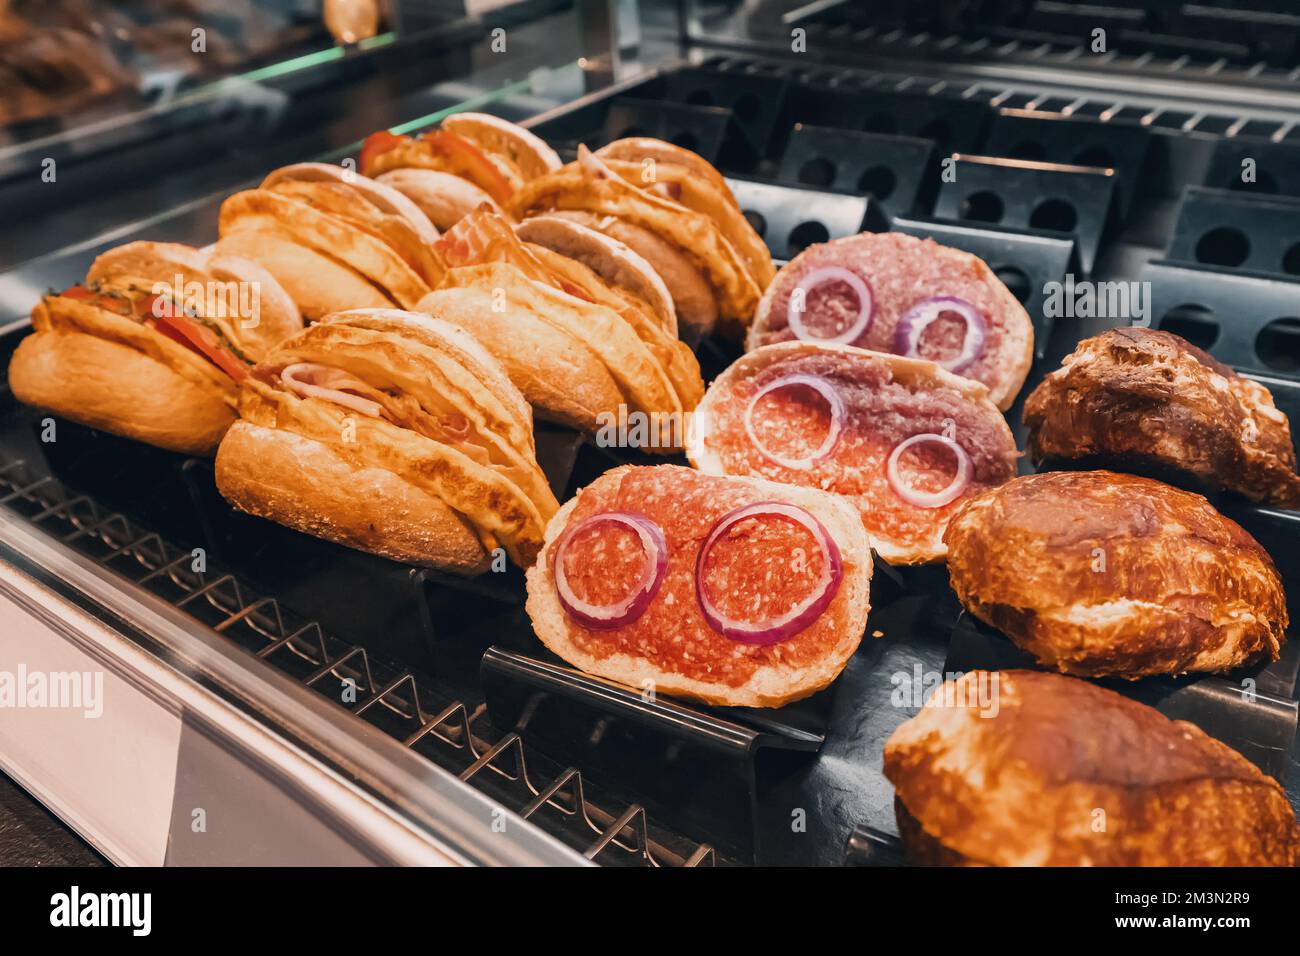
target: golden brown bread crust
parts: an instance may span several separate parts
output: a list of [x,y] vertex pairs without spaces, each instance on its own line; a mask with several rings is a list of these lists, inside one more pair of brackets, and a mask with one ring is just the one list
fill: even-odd
[[313,162],[305,162],[278,168],[268,175],[261,184],[261,188],[270,188],[276,184],[289,181],[334,183],[342,185],[365,200],[383,213],[400,217],[407,223],[425,245],[432,245],[439,237],[439,232],[417,204],[399,190],[389,185],[332,164]]
[[[896,788],[900,832],[909,855],[921,863],[955,864],[1083,866],[1294,866],[1300,863],[1300,827],[1280,785],[1236,752],[1185,721],[1171,721],[1152,708],[1084,681],[1049,673],[1015,670],[994,673],[975,671],[940,687],[919,714],[896,729],[884,749],[884,773]],[[986,680],[984,699],[977,691]]]
[[1300,484],[1288,421],[1264,386],[1245,378],[1176,335],[1146,328],[1119,328],[1086,340],[1027,397],[1023,418],[1030,429],[1030,450],[1037,461],[1050,456],[1073,460],[1093,455],[1121,456],[1141,463],[1175,469],[1254,500],[1300,508]]
[[629,137],[610,142],[596,151],[596,155],[604,159],[623,160],[640,164],[651,159],[657,164],[681,166],[719,190],[734,206],[735,200],[722,174],[709,162],[694,152],[667,141],[649,137]]
[[473,183],[447,172],[412,167],[393,169],[378,176],[376,181],[395,188],[417,205],[439,231],[448,230],[464,217],[486,202],[498,215],[505,215],[488,194]]
[[[224,316],[204,314],[220,325],[225,333],[250,359],[257,360],[271,347],[302,328],[302,318],[294,301],[268,270],[253,260],[225,253],[215,248],[199,249],[177,243],[145,241],[127,243],[107,251],[96,258],[87,272],[86,283],[107,283],[119,286],[137,285],[148,290],[162,285],[174,295],[188,294],[189,290],[174,290],[176,277],[181,276],[184,284],[197,283],[210,287],[216,284],[245,283],[257,288],[257,315],[244,316],[236,314],[241,303],[239,292],[222,304],[231,314]],[[204,297],[212,294],[205,288]]]
[[747,270],[761,291],[773,280],[776,271],[770,250],[737,206],[733,196],[725,186],[720,189],[685,166],[670,163],[658,164],[649,168],[641,163],[609,158],[606,164],[632,185],[673,197],[673,201],[711,219],[740,256]]
[[285,430],[239,421],[231,428],[217,453],[215,473],[218,489],[225,498],[241,510],[310,535],[406,563],[431,566],[470,576],[486,571],[491,558],[471,526],[441,500],[384,468],[347,461],[327,444]]
[[[385,556],[469,574],[485,570],[492,551],[500,545],[515,562],[527,566],[540,547],[545,524],[558,506],[535,459],[526,405],[488,354],[461,329],[429,317],[392,310],[364,310],[333,314],[277,347],[243,384],[240,397],[241,420],[218,452],[217,486],[236,507],[317,536]],[[383,417],[352,410],[326,396],[300,395],[280,375],[285,366],[304,362],[322,365],[360,381],[344,386],[381,406]]]
[[559,423],[584,431],[593,432],[598,428],[597,417],[602,410],[615,408],[624,400],[619,387],[596,354],[569,334],[507,297],[505,313],[495,311],[493,289],[473,285],[439,289],[422,299],[416,309],[458,324],[475,337],[498,361],[540,419]]
[[[633,325],[611,307],[580,299],[549,285],[529,279],[519,268],[503,262],[452,268],[437,292],[421,300],[420,311],[447,311],[449,300],[476,303],[456,316],[503,365],[526,397],[543,392],[537,405],[540,415],[565,415],[572,391],[590,393],[607,379],[613,380],[618,399],[593,409],[596,415],[617,421],[622,405],[637,413],[678,415],[683,408],[671,381]],[[557,369],[557,354],[572,353],[574,344],[597,359],[602,370],[576,378]],[[584,430],[595,431],[602,423],[594,419],[574,423]],[[462,290],[460,297],[443,295],[452,290]],[[557,391],[563,404],[557,407],[553,395]]]
[[720,317],[734,325],[745,326],[751,321],[761,292],[739,254],[711,219],[674,202],[640,190],[613,174],[606,177],[596,176],[574,163],[527,183],[512,197],[510,211],[519,219],[535,213],[563,210],[582,210],[602,216],[614,216],[641,227],[680,249],[707,278],[717,304]]
[[[592,303],[613,310],[630,326],[654,359],[657,368],[645,370],[657,378],[662,375],[666,397],[675,397],[676,405],[659,411],[689,411],[697,405],[705,390],[698,361],[690,347],[678,339],[675,328],[670,331],[652,317],[650,308],[644,300],[603,278],[584,262],[543,245],[528,243],[527,247],[551,272],[582,292]],[[617,244],[612,239],[578,224],[553,217],[539,217],[524,224],[546,221],[576,230],[583,230],[599,242]]]
[[1021,477],[968,501],[953,517],[945,534],[951,583],[961,602],[978,618],[994,626],[1044,664],[1077,675],[1135,678],[1146,675],[1226,671],[1248,662],[1276,660],[1289,622],[1281,580],[1267,552],[1237,524],[1219,514],[1204,498],[1149,479],[1098,471],[1049,473]]
[[[33,334],[22,342],[10,362],[9,382],[18,400],[56,412],[71,420],[170,450],[197,455],[211,455],[224,432],[234,420],[238,390],[234,380],[205,357],[135,318],[102,308],[96,301],[56,294],[43,299],[32,312]],[[117,254],[107,252],[91,268],[108,293],[128,299],[149,295],[158,271],[170,286],[178,273],[186,284],[224,275],[223,269],[206,272],[211,261],[231,262],[184,247],[134,242]],[[218,322],[233,341],[241,341],[239,323]],[[272,305],[277,290],[273,280],[265,278]],[[239,275],[248,275],[249,263],[234,263]],[[187,272],[187,263],[205,271]],[[278,317],[286,323],[296,311]]]
[[215,246],[220,253],[252,259],[273,275],[297,305],[304,317],[314,321],[339,308],[395,307],[394,301],[383,291],[345,263],[297,243],[278,231],[249,229],[226,233]]
[[72,421],[183,454],[211,456],[225,432],[235,420],[235,386],[184,375],[127,344],[74,330],[38,331],[22,340],[14,354],[7,374],[10,387],[21,402],[49,410]]
[[644,304],[649,311],[674,338],[677,334],[677,319],[670,292],[662,278],[647,261],[625,244],[574,219],[555,216],[535,216],[516,226],[515,232],[522,240],[542,246],[576,261],[594,272],[611,287],[622,290]]
[[464,112],[446,117],[440,125],[441,129],[456,133],[474,142],[481,148],[507,161],[526,179],[532,179],[557,169],[562,165],[559,157],[550,146],[529,130],[491,114]]
[[694,341],[713,329],[719,318],[718,305],[708,282],[703,274],[679,248],[648,229],[614,216],[604,216],[581,210],[557,210],[544,218],[564,218],[599,232],[625,245],[648,263],[661,278],[670,292],[678,330],[684,338]]
[[[237,192],[222,202],[218,232],[223,240],[240,232],[269,233],[344,263],[402,307],[410,308],[431,289],[428,284],[387,242],[347,221],[320,210],[304,201],[266,189]],[[377,303],[344,301],[332,303],[335,309],[371,306]],[[276,274],[283,285],[286,278]]]

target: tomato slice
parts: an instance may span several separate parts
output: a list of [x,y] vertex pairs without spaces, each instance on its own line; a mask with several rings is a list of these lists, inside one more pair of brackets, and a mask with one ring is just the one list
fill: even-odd
[[370,175],[375,160],[378,156],[390,151],[402,142],[408,141],[408,137],[400,136],[385,130],[381,130],[367,136],[360,152],[359,160],[360,170],[363,175]]
[[121,316],[130,316],[138,314],[138,303],[130,296],[124,293],[91,291],[80,285],[76,285],[58,293],[58,297],[68,298],[93,304],[97,307]]
[[202,355],[235,380],[240,383],[249,373],[249,367],[223,345],[213,331],[183,315],[163,315],[154,317],[156,330]]
[[434,153],[444,159],[452,172],[462,176],[484,189],[497,203],[505,205],[509,200],[513,190],[506,178],[480,149],[469,140],[450,131],[437,130],[424,134],[422,139]]

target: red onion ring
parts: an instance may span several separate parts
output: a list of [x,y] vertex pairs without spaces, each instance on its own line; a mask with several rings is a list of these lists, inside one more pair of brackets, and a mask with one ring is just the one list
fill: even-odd
[[[767,458],[780,465],[795,470],[808,470],[816,462],[822,460],[831,454],[838,443],[845,414],[843,401],[832,385],[824,379],[810,374],[797,373],[778,378],[762,387],[749,402],[743,416],[745,432],[756,449]],[[805,385],[812,388],[826,400],[831,409],[831,418],[826,437],[818,448],[809,456],[797,459],[784,457],[771,452],[759,439],[753,428],[753,412],[758,402],[771,392],[794,385]]]
[[[646,515],[630,512],[606,512],[592,516],[566,531],[556,550],[554,560],[554,580],[560,602],[567,614],[583,626],[593,630],[611,630],[633,622],[645,612],[661,586],[668,564],[668,548],[662,529]],[[607,522],[621,524],[634,530],[640,538],[646,557],[645,571],[637,585],[627,597],[614,604],[599,606],[581,600],[573,592],[564,569],[564,558],[570,543],[579,532],[594,525]]]
[[[941,507],[955,500],[970,485],[973,469],[969,455],[961,445],[948,436],[934,433],[921,433],[913,436],[898,444],[891,453],[887,462],[886,473],[889,484],[896,494],[915,507],[930,509]],[[913,445],[938,442],[953,451],[957,459],[957,472],[949,485],[937,492],[923,492],[915,490],[902,481],[897,466],[903,452]]]
[[950,359],[936,362],[940,367],[955,373],[961,372],[975,361],[983,351],[987,335],[987,324],[982,313],[968,301],[954,296],[937,296],[922,301],[913,306],[901,319],[895,333],[894,349],[897,354],[919,358],[919,343],[924,330],[945,311],[955,312],[962,316],[966,326],[966,331],[961,352]]
[[[871,325],[874,309],[874,298],[869,285],[863,278],[848,269],[838,266],[826,266],[809,273],[797,283],[792,291],[787,308],[787,324],[798,340],[832,344],[851,344],[865,334]],[[830,281],[842,281],[848,284],[858,299],[858,316],[847,330],[833,337],[822,337],[813,335],[804,324],[802,316],[806,310],[808,297],[812,290]],[[796,308],[796,292],[803,291],[803,308]]]
[[[837,593],[842,577],[842,561],[839,549],[820,522],[805,509],[779,501],[766,501],[735,509],[724,516],[715,524],[698,555],[695,576],[697,598],[706,621],[713,629],[731,640],[750,645],[765,646],[787,640],[813,623],[827,608]],[[814,536],[825,558],[822,574],[817,586],[809,596],[781,616],[763,622],[753,623],[727,618],[714,604],[707,594],[704,583],[704,568],[707,557],[717,540],[733,525],[748,518],[763,515],[782,517],[799,524]]]

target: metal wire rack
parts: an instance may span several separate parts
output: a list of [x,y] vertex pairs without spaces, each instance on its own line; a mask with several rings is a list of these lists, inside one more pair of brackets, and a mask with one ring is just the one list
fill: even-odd
[[486,718],[486,708],[439,694],[416,672],[393,665],[325,631],[319,623],[300,618],[274,597],[259,594],[230,572],[201,563],[197,552],[181,548],[47,475],[36,475],[23,459],[0,464],[0,503],[108,568],[160,596],[361,719],[366,719],[421,754],[581,851],[588,860],[611,865],[684,866],[715,865],[717,856],[709,844],[695,844],[655,828],[642,805],[631,803],[619,810],[607,810],[579,768],[555,766],[514,731],[498,734]]
[[[1074,87],[1064,80],[1053,86],[1037,75],[1022,77],[1009,72],[994,79],[947,74],[932,69],[928,73],[912,62],[900,68],[835,65],[804,66],[786,57],[775,57],[767,50],[764,56],[718,55],[706,60],[707,67],[725,72],[774,75],[806,84],[865,91],[922,92],[984,102],[995,108],[1014,108],[1092,117],[1104,122],[1122,120],[1185,133],[1202,133],[1231,138],[1245,136],[1289,143],[1300,142],[1300,124],[1295,120],[1293,107],[1300,92],[1300,67],[1281,75],[1274,68],[1230,69],[1222,63],[1199,65],[1182,60],[1158,61],[1149,55],[1127,58],[1111,57],[1104,62],[1114,72],[1135,64],[1159,78],[1176,82],[1189,79],[1237,79],[1245,81],[1274,77],[1278,101],[1256,104],[1237,102],[1220,108],[1174,104],[1158,93],[1147,93],[1142,86],[1128,82],[1121,91],[1101,91],[1081,83]],[[898,30],[885,52],[902,51],[924,61],[924,51]],[[1043,61],[1049,51],[1037,49],[1023,58],[1026,65]],[[940,49],[957,49],[951,39],[937,44]],[[982,41],[963,45],[973,56]],[[862,51],[854,39],[853,49]]]
[[[1300,68],[1270,62],[1251,51],[1251,44],[1203,36],[1186,37],[1118,28],[1114,45],[1103,54],[1090,51],[1091,30],[1080,30],[1078,23],[1093,25],[1102,21],[1094,12],[1068,29],[1026,29],[1011,21],[968,24],[965,32],[911,28],[895,24],[876,25],[848,0],[833,3],[810,3],[782,17],[781,28],[802,27],[813,37],[863,53],[936,61],[970,59],[1062,67],[1103,65],[1110,70],[1150,77],[1197,76],[1227,81],[1261,81],[1283,86],[1300,83]],[[1296,19],[1294,14],[1274,16],[1282,31],[1295,31]],[[1226,24],[1235,14],[1225,8],[1217,13]],[[1237,12],[1237,18],[1251,15]]]

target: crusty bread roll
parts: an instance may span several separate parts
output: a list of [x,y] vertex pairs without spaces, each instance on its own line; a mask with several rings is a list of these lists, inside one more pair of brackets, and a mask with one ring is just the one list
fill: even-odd
[[345,458],[328,444],[285,430],[239,421],[231,427],[217,454],[218,486],[224,497],[241,510],[301,532],[404,563],[435,566],[460,575],[475,575],[486,571],[491,561],[472,525],[440,499],[385,468]]
[[[218,230],[222,239],[244,232],[273,235],[343,263],[402,307],[412,307],[431,287],[386,239],[305,201],[267,189],[236,192],[222,203]],[[358,307],[354,302],[334,303],[335,308]],[[274,268],[274,262],[264,262],[268,269]]]
[[[585,264],[543,245],[522,241],[510,223],[484,208],[465,217],[439,240],[438,249],[449,269],[438,289],[422,300],[419,309],[449,316],[452,311],[499,361],[541,416],[590,433],[622,429],[615,441],[653,451],[670,452],[680,449],[684,433],[683,412],[695,404],[704,391],[698,363],[690,351],[648,314],[649,308],[634,294],[615,289]],[[622,254],[620,246],[568,222],[557,222],[537,235],[550,241],[561,235],[575,241],[555,244],[577,251],[580,246],[588,260],[604,262],[611,275],[634,268],[637,261]]]
[[499,362],[539,418],[589,432],[596,430],[598,417],[603,410],[616,409],[625,399],[614,378],[597,355],[587,346],[524,305],[505,298],[505,310],[497,311],[492,285],[473,284],[440,289],[422,299],[416,309],[457,324],[473,335]]
[[21,341],[11,361],[7,380],[17,399],[83,424],[183,454],[210,456],[236,417],[234,382],[222,383],[215,375],[185,375],[174,365],[159,361],[119,341],[69,329],[36,333]]
[[416,203],[392,186],[333,164],[314,162],[292,164],[276,169],[263,180],[260,188],[271,188],[284,182],[321,182],[342,185],[362,196],[381,213],[401,218],[425,244],[431,245],[439,238],[439,232]]
[[[302,317],[291,297],[271,274],[255,260],[226,253],[219,249],[203,250],[177,243],[135,241],[109,250],[97,257],[87,272],[86,282],[149,289],[174,287],[177,275],[187,284],[198,283],[207,289],[204,298],[212,298],[213,310],[202,309],[207,318],[217,322],[251,359],[257,360],[270,348],[302,328]],[[251,302],[255,290],[257,314],[237,315],[241,293],[231,284],[253,287],[243,296]],[[225,303],[216,294],[216,285],[229,290]],[[230,314],[216,315],[223,305]]]
[[[906,341],[900,349],[899,333],[915,306],[937,298],[959,298],[975,310],[985,327],[981,349],[963,364],[960,358],[972,332],[966,325],[940,314],[916,336],[915,355],[953,364],[954,372],[985,384],[995,405],[1004,412],[1013,404],[1033,362],[1033,324],[1023,306],[983,260],[966,252],[900,233],[864,233],[810,246],[781,268],[759,302],[745,343],[748,350],[805,336],[814,341],[850,336],[844,343],[881,352],[907,352]],[[853,334],[854,321],[863,308],[862,297],[846,280],[828,277],[826,270],[843,269],[866,285],[871,315],[863,329]],[[791,315],[802,315],[803,330],[790,326]],[[823,277],[808,290],[803,284],[819,274]]]
[[522,222],[515,229],[517,235],[526,242],[535,243],[583,264],[612,286],[626,291],[645,304],[667,332],[677,335],[677,319],[670,291],[660,275],[647,260],[616,239],[582,224],[575,219],[556,216],[536,216]]
[[1190,723],[1169,720],[1153,708],[1081,680],[1049,673],[1017,670],[998,672],[973,671],[939,686],[919,714],[899,727],[884,746],[884,774],[895,786],[899,829],[910,860],[921,864],[1024,866],[1294,866],[1300,863],[1300,828],[1282,787],[1243,757]]
[[488,194],[472,183],[451,173],[421,168],[397,168],[381,174],[375,180],[399,191],[418,206],[438,230],[445,232],[451,228],[462,218],[485,203],[499,214],[505,215]]
[[562,163],[553,149],[529,130],[493,115],[476,112],[453,113],[440,123],[441,130],[451,131],[472,141],[481,148],[510,162],[525,179],[535,178],[559,168]]
[[278,231],[241,230],[222,235],[215,247],[218,252],[250,259],[258,263],[274,276],[296,304],[304,317],[314,321],[338,308],[339,303],[347,303],[354,308],[392,308],[396,305],[392,298],[345,263],[300,244]]
[[1174,470],[1250,498],[1292,508],[1300,507],[1300,482],[1289,423],[1264,386],[1246,378],[1179,337],[1167,332],[1143,328],[1118,328],[1084,341],[1027,397],[1023,418],[1030,430],[1029,447],[1035,458],[1080,459],[1095,455],[1145,468],[1153,466]]
[[620,315],[647,347],[659,371],[647,370],[647,374],[661,374],[675,393],[679,409],[690,411],[705,394],[699,363],[691,349],[678,338],[671,297],[650,264],[613,238],[567,219],[543,216],[527,220],[515,229],[531,250],[570,290],[596,304],[610,308]]
[[[397,170],[418,169],[453,175],[471,184],[489,197],[494,204],[505,204],[513,193],[527,181],[560,168],[560,159],[549,146],[530,131],[494,116],[480,113],[458,113],[443,119],[439,129],[414,137],[379,131],[367,137],[360,154],[361,173],[377,177]],[[422,189],[433,181],[424,179]]]
[[605,163],[626,181],[637,187],[665,197],[712,220],[739,255],[749,274],[761,291],[771,283],[776,271],[770,250],[738,207],[729,189],[716,186],[710,179],[701,177],[692,169],[684,165],[654,162],[652,154],[636,159],[605,158]]
[[[793,341],[767,346],[745,354],[715,380],[691,419],[686,451],[691,463],[707,473],[742,475],[819,488],[841,494],[853,502],[879,556],[892,564],[915,564],[942,560],[948,551],[942,539],[948,520],[968,498],[1014,477],[1018,455],[1013,435],[982,384],[946,372],[933,363],[852,347]],[[905,499],[889,479],[888,463],[895,449],[911,440],[913,449],[899,453],[898,476],[920,491],[932,494],[961,481],[956,451],[944,443],[955,443],[970,463],[970,477],[949,501],[921,506]],[[837,421],[826,397],[816,394],[807,382],[814,379],[837,395],[844,414]],[[834,434],[833,446],[819,458],[812,454]],[[776,387],[785,379],[792,387]],[[773,388],[760,398],[761,389]]]
[[9,383],[18,399],[87,425],[184,454],[211,455],[235,416],[239,379],[248,374],[249,364],[287,334],[302,328],[301,314],[273,277],[258,265],[242,258],[176,244],[138,241],[110,250],[94,260],[86,283],[44,298],[32,312],[33,334],[19,343],[9,367]]
[[1289,620],[1281,580],[1268,554],[1246,531],[1217,512],[1204,498],[1146,478],[1096,471],[1047,473],[1020,477],[967,502],[950,521],[945,537],[951,583],[960,601],[978,618],[995,627],[1046,665],[1076,675],[1136,678],[1147,675],[1226,671],[1249,662],[1277,660]]
[[697,341],[715,327],[719,318],[719,308],[709,283],[701,272],[682,249],[648,229],[615,216],[603,215],[578,209],[558,209],[543,218],[565,218],[604,234],[626,246],[649,263],[670,291],[680,334],[689,341]]
[[[666,465],[651,467],[624,466],[605,473],[561,508],[547,527],[545,546],[527,575],[527,609],[538,637],[548,648],[581,670],[637,688],[722,705],[775,707],[807,696],[831,684],[858,646],[868,613],[871,566],[870,544],[854,509],[842,498],[824,492],[751,479],[708,476],[687,468]],[[838,591],[821,615],[789,639],[765,646],[737,642],[710,627],[699,607],[694,584],[700,550],[714,524],[738,507],[779,501],[800,507],[815,517],[838,547],[844,569]],[[646,610],[634,621],[614,630],[591,630],[568,615],[556,590],[554,562],[564,533],[592,515],[626,510],[648,517],[663,530],[668,551],[664,580]],[[760,607],[774,614],[786,612],[813,588],[808,579],[821,569],[805,530],[781,518],[768,518],[770,524],[723,537],[739,550],[722,601],[743,603],[746,614]],[[627,565],[611,548],[599,545],[568,571],[575,588],[610,588],[625,583]],[[801,567],[792,541],[805,542],[807,564]]]
[[489,354],[464,330],[430,316],[380,309],[335,313],[274,349],[245,382],[240,397],[241,418],[217,452],[216,486],[235,507],[313,535],[390,558],[471,575],[486,570],[497,546],[518,563],[528,565],[540,547],[544,525],[558,506],[536,461],[528,407]]
[[[745,261],[713,219],[658,194],[638,189],[580,146],[580,160],[524,184],[512,197],[508,210],[519,219],[546,212],[578,210],[623,220],[651,233],[681,252],[704,277],[716,303],[719,317],[734,328],[749,325],[761,292]],[[619,240],[632,245],[624,236],[618,235]]]
[[681,167],[713,186],[734,204],[735,200],[725,179],[717,169],[700,155],[670,142],[650,137],[627,137],[609,143],[594,152],[601,159],[623,160],[640,164],[650,160],[657,165]]

